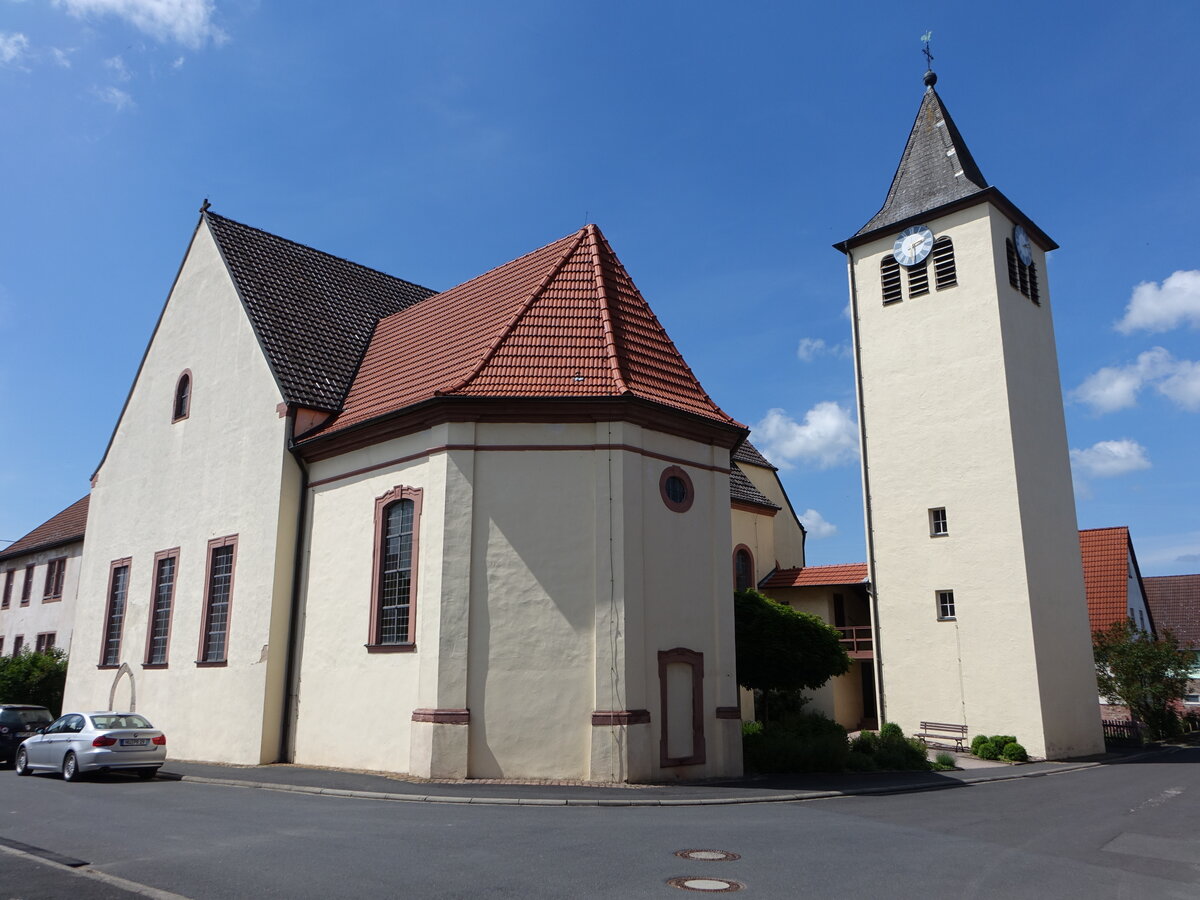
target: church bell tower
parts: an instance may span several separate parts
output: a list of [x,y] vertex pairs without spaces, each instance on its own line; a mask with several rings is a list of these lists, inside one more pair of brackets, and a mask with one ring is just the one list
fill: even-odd
[[882,716],[914,734],[922,721],[965,724],[970,734],[1014,734],[1032,756],[1055,759],[1102,752],[1103,748],[1045,256],[1058,245],[999,190],[987,183],[935,88],[936,74],[928,71],[920,108],[883,206],[855,235],[835,246],[847,255],[850,281],[868,554],[877,640],[876,662]]

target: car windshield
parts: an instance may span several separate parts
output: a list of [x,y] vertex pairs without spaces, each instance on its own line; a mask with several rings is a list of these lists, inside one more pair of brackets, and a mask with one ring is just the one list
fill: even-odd
[[53,720],[48,710],[35,708],[28,709],[10,709],[0,710],[0,725],[15,726],[40,727],[48,724]]
[[152,728],[151,724],[142,716],[134,714],[121,714],[119,715],[97,715],[91,717],[94,727],[99,730],[120,729],[147,729]]

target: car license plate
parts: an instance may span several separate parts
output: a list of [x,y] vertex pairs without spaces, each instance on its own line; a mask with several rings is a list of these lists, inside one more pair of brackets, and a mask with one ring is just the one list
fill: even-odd
[[123,746],[145,746],[149,744],[149,739],[121,739],[120,743]]
[[35,732],[29,731],[27,732],[18,732],[17,735],[18,738],[26,738],[32,736]]

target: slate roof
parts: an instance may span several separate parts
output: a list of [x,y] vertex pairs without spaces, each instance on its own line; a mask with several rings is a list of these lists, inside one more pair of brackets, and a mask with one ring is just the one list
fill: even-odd
[[777,467],[764,457],[761,453],[749,440],[745,440],[732,454],[732,458],[734,462],[739,462],[766,468],[777,471]]
[[988,185],[933,85],[928,84],[909,137],[883,206],[854,236],[863,235],[983,191]]
[[1200,574],[1146,577],[1142,581],[1157,629],[1170,629],[1184,644],[1200,650]]
[[84,539],[90,494],[77,501],[0,552],[0,561]]
[[735,462],[731,462],[730,481],[730,496],[732,500],[777,510],[782,508],[763,494],[750,480]]
[[596,226],[589,226],[458,286],[401,310],[379,322],[342,410],[320,433],[321,437],[439,397],[558,398],[576,399],[633,396],[704,418],[741,427],[708,397]]
[[1079,535],[1090,626],[1092,631],[1102,630],[1128,617],[1128,595],[1129,561],[1133,551],[1128,527],[1115,527],[1080,530]]
[[765,589],[810,586],[830,586],[860,584],[867,582],[867,563],[860,563],[814,566],[786,569],[778,569],[762,582],[761,587]]
[[378,321],[435,293],[431,290],[206,211],[202,214],[214,237],[232,277],[271,368],[287,403],[331,412],[340,409]]

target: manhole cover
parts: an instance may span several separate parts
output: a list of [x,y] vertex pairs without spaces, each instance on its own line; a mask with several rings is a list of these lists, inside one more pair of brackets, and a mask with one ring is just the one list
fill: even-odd
[[685,876],[667,879],[667,884],[684,890],[703,892],[734,892],[742,890],[744,886],[739,882],[721,878],[708,877]]
[[728,861],[737,860],[741,858],[739,854],[728,851],[709,849],[688,849],[674,852],[676,856],[686,859],[705,861]]

